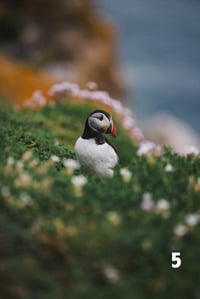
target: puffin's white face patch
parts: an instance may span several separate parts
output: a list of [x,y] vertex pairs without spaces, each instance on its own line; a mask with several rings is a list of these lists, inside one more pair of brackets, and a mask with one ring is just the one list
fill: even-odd
[[106,116],[105,114],[98,112],[93,114],[88,118],[88,123],[90,127],[94,130],[98,132],[98,131],[102,131],[102,129],[106,127],[108,128],[110,125],[110,121]]

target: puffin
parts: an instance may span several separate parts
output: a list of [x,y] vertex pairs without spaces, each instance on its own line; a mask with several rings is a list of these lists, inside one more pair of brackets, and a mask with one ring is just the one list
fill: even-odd
[[78,161],[80,165],[81,171],[100,177],[113,176],[113,168],[117,165],[119,160],[117,152],[115,148],[106,138],[103,134],[108,134],[116,138],[116,127],[112,119],[112,116],[107,112],[103,110],[94,110],[87,118],[85,124],[84,130],[82,136],[78,138],[76,142],[74,147],[76,156]]

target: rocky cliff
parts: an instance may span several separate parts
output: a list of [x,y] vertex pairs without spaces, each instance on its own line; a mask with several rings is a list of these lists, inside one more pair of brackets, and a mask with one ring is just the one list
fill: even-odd
[[116,34],[114,26],[103,19],[96,4],[91,0],[59,0],[55,1],[51,0],[34,0],[26,1],[2,0],[0,6],[0,51],[10,56],[15,58],[43,71],[57,80],[66,80],[75,82],[83,86],[89,81],[93,81],[97,83],[99,88],[108,91],[113,97],[122,98],[124,93],[122,80],[118,65],[116,50]]

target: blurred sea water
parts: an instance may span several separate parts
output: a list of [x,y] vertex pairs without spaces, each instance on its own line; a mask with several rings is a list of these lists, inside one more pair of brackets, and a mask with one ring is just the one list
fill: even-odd
[[117,27],[119,35],[118,40],[118,51],[128,90],[128,97],[133,110],[138,118],[142,119],[146,119],[163,110],[171,113],[184,121],[200,133],[200,22],[200,0],[124,0],[98,0],[98,5],[106,18],[111,20]]

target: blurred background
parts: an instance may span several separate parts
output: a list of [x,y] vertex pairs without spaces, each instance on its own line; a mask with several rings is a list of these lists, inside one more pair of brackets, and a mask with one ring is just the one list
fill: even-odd
[[200,2],[195,0],[190,1],[174,0],[165,1],[155,0],[129,0],[125,2],[122,0],[101,0],[102,8],[105,15],[118,25],[119,31],[119,44],[120,54],[123,64],[124,73],[129,90],[130,96],[133,100],[133,104],[138,116],[143,117],[148,117],[160,110],[167,110],[175,115],[187,121],[194,128],[200,132],[199,112],[200,104]]
[[[128,89],[130,102],[132,107],[141,123],[149,119],[147,128],[151,130],[151,136],[156,134],[170,142],[176,143],[175,139],[180,139],[180,143],[194,143],[199,146],[198,137],[191,128],[195,129],[199,134],[200,130],[199,114],[200,110],[200,2],[195,0],[190,1],[174,0],[165,1],[155,0],[128,0],[125,2],[122,0],[101,0],[101,7],[105,15],[117,25],[119,30],[119,48],[123,71]],[[163,125],[167,125],[167,130],[173,135],[178,132],[181,136],[175,136],[172,141],[167,135],[166,128],[158,128]]]
[[[14,57],[19,62],[26,62],[30,68],[27,72],[32,77],[29,81],[30,91],[23,92],[19,85],[12,82],[5,89],[5,78],[12,77],[6,73],[0,74],[0,93],[9,98],[18,98],[19,101],[30,96],[34,88],[45,90],[52,81],[58,81],[67,80],[84,86],[89,80],[98,83],[99,89],[107,90],[112,96],[128,104],[132,109],[147,137],[161,143],[172,145],[180,151],[184,144],[200,147],[199,137],[200,129],[199,115],[200,101],[200,2],[196,0],[160,0],[108,0],[79,0],[69,1],[37,0],[28,2],[21,0],[2,0],[0,4],[0,33],[1,67],[11,70],[10,57]],[[38,87],[38,79],[35,83],[33,71],[42,71],[43,78]],[[5,57],[5,53],[9,59],[9,64]]]

